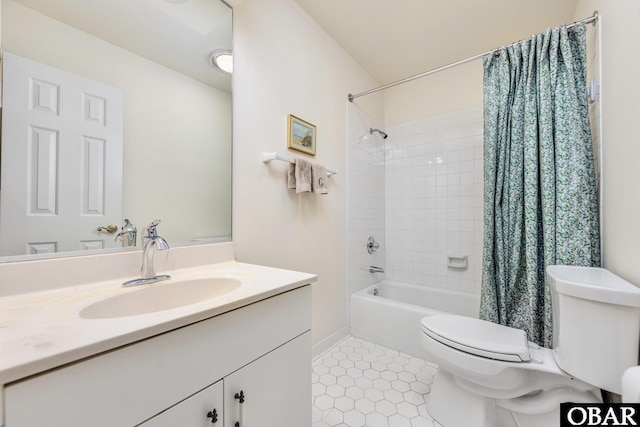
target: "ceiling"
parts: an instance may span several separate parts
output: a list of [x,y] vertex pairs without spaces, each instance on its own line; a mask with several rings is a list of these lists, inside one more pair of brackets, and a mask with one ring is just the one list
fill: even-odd
[[231,90],[231,81],[230,76],[213,69],[209,61],[209,53],[215,49],[232,49],[232,19],[231,8],[221,1],[203,0],[191,0],[187,2],[171,0],[16,0],[20,4],[143,57],[227,92]]
[[543,31],[547,28],[573,22],[577,0],[349,0],[294,0],[366,70],[382,85],[473,56]]
[[[543,31],[548,27],[573,22],[577,0],[295,0],[308,14],[382,85],[472,56]],[[185,3],[174,0],[55,0],[15,0],[25,5],[120,46],[125,46],[143,56],[217,87],[230,87],[229,77],[212,71],[208,62],[208,53],[214,48],[231,48],[231,10],[222,3],[209,0],[191,0]],[[242,0],[227,0],[232,6]],[[132,19],[140,16],[146,16],[142,21]]]

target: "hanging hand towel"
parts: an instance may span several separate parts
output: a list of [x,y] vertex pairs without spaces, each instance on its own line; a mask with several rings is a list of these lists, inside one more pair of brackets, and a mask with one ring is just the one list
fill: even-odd
[[295,165],[296,164],[290,163],[289,163],[289,165],[287,177],[287,188],[290,189],[296,189]]
[[326,167],[314,163],[311,168],[312,182],[312,189],[313,193],[318,194],[328,194],[329,190],[327,184],[328,184]]
[[296,193],[307,192],[311,192],[311,164],[309,161],[301,159],[296,159],[295,169],[296,189]]

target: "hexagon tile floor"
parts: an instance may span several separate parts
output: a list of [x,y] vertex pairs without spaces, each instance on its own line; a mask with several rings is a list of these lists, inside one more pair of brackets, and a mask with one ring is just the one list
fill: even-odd
[[428,362],[354,337],[348,337],[314,360],[312,373],[313,427],[443,427],[427,413],[426,404],[437,368]]

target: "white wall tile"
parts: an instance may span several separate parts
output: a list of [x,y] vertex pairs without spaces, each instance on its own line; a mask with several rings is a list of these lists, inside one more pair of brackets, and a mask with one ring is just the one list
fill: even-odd
[[[383,128],[350,103],[348,110],[349,117],[348,146],[348,273],[349,295],[385,277],[396,280],[409,281],[428,286],[438,286],[477,294],[480,289],[482,245],[483,177],[482,108],[478,107],[399,124],[384,130],[390,135],[386,140],[369,134],[369,128]],[[469,270],[463,271],[447,268],[447,255],[465,255],[469,257]],[[381,245],[381,249],[374,255],[367,254],[365,244],[369,235],[373,235]],[[385,266],[385,275],[372,275],[365,269],[369,265]]]
[[[385,162],[385,193],[386,237],[387,249],[385,263],[387,270],[386,277],[395,280],[407,280],[422,284],[444,287],[467,292],[478,293],[480,288],[480,275],[476,266],[481,265],[482,243],[482,230],[476,230],[483,225],[482,196],[483,180],[482,113],[481,106],[456,112],[440,115],[393,126],[386,130],[390,137],[386,141],[388,147]],[[463,271],[447,268],[447,254],[464,255],[469,257],[469,270]]]
[[[382,128],[382,126],[352,104],[348,104],[348,163],[347,240],[347,269],[348,295],[375,283],[385,276],[380,274],[371,274],[366,267],[371,265],[384,266],[385,254],[385,195],[387,183],[385,179],[385,158],[392,155],[390,148],[377,134],[370,135],[369,128]],[[374,254],[369,254],[366,249],[366,243],[369,236],[373,236],[382,247]]]

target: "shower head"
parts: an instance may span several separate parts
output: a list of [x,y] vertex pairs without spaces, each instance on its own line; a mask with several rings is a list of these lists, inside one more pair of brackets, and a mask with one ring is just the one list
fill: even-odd
[[372,133],[376,132],[384,139],[385,139],[389,136],[386,133],[379,129],[376,129],[370,128],[370,134],[374,134]]

